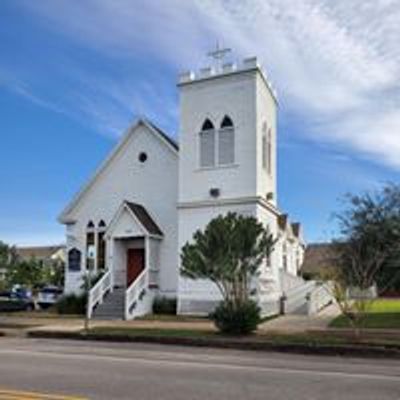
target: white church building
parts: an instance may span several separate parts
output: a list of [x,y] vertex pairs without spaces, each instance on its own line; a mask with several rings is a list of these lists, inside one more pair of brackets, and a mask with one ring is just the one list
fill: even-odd
[[180,250],[186,242],[191,241],[195,231],[204,228],[212,218],[230,211],[255,217],[267,227],[278,240],[272,255],[262,267],[254,284],[257,290],[254,295],[265,315],[278,312],[279,300],[294,282],[298,282],[297,274],[303,260],[305,246],[300,223],[290,223],[288,216],[279,209],[277,191],[277,98],[256,58],[250,58],[237,65],[229,63],[217,68],[205,68],[196,73],[190,72],[180,75],[178,86],[180,103],[179,145],[169,136],[147,119],[140,119],[131,126],[105,161],[62,213],[58,220],[66,226],[67,261],[65,277],[65,293],[81,292],[85,276],[103,274],[90,292],[89,316],[130,319],[152,312],[152,303],[156,297],[177,298],[178,313],[203,315],[211,311],[222,297],[211,282],[186,280],[180,277]]

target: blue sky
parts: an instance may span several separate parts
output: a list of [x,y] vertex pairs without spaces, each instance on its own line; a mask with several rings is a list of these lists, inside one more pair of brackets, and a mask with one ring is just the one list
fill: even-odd
[[399,182],[400,157],[400,0],[349,0],[341,2],[326,0],[242,0],[194,0],[189,2],[178,0],[84,0],[1,0],[0,5],[0,170],[0,240],[23,245],[63,242],[63,228],[55,219],[71,197],[93,172],[131,122],[139,115],[145,115],[176,138],[178,114],[176,81],[179,71],[198,68],[209,64],[206,55],[218,39],[233,49],[233,60],[257,54],[277,90],[280,99],[279,130],[279,202],[281,208],[303,223],[308,241],[326,241],[336,230],[330,215],[341,206],[339,199],[345,193],[372,190],[387,181]]

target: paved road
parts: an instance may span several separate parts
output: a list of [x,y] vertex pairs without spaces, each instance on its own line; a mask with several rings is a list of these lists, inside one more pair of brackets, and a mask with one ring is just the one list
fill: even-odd
[[[320,399],[327,400],[400,400],[400,362],[385,360],[366,360],[249,352],[136,344],[106,344],[102,343],[8,338],[0,338],[0,399],[99,399],[178,400],[182,399],[217,400],[229,399],[314,400]],[[53,396],[42,397],[14,391],[55,394]]]

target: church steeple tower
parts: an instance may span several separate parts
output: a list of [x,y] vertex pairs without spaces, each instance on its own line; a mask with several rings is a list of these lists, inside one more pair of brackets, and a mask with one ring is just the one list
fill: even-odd
[[[199,73],[188,72],[181,75],[178,86],[180,91],[180,144],[179,167],[178,218],[178,248],[180,252],[185,243],[191,241],[194,233],[199,229],[203,229],[211,220],[219,215],[234,212],[255,217],[266,226],[277,237],[277,219],[278,215],[276,189],[276,126],[277,98],[256,58],[245,59],[239,66],[232,63],[219,64],[220,58],[227,51],[218,49],[213,55],[217,56],[218,66],[201,69]],[[205,310],[219,301],[218,293],[211,283],[199,283],[179,278],[179,313],[189,312],[197,309]],[[266,268],[261,272],[268,275],[269,282],[274,282],[273,287],[277,289],[279,284],[278,269],[270,270]],[[277,265],[276,258],[273,265]]]
[[[217,71],[215,67],[203,68],[197,75],[191,72],[182,74],[178,85],[180,89],[180,167],[179,202],[188,203],[234,199],[239,200],[246,197],[258,197],[276,206],[276,96],[255,57],[243,61],[240,67],[230,63],[221,65]],[[219,49],[210,53],[219,61],[229,49]],[[215,196],[216,190],[211,195],[211,189],[218,189],[219,197]]]

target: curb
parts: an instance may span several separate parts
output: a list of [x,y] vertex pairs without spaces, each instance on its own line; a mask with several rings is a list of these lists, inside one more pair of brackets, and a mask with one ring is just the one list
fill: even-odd
[[27,336],[31,338],[52,339],[65,339],[89,341],[97,341],[119,343],[144,343],[185,346],[243,350],[256,351],[290,353],[294,354],[313,355],[338,356],[350,357],[373,358],[383,358],[400,359],[400,348],[397,346],[339,345],[299,344],[292,343],[282,344],[278,344],[270,342],[245,339],[225,338],[199,338],[177,337],[129,335],[93,334],[86,334],[82,333],[61,331],[57,332],[41,331],[37,330],[28,332]]

